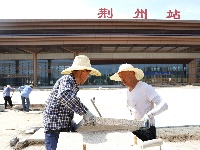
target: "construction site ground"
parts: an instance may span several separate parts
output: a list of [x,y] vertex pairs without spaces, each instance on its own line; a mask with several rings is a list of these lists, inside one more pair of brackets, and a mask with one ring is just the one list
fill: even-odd
[[[198,118],[198,114],[200,114],[200,109],[198,109],[200,102],[199,103],[200,91],[200,87],[196,86],[185,86],[181,87],[160,87],[156,88],[157,92],[166,100],[170,108],[165,112],[157,117],[156,116],[157,137],[163,139],[164,143],[162,146],[162,150],[198,150],[200,146],[200,122]],[[33,134],[27,134],[26,131],[31,128],[43,128],[42,119],[43,115],[44,114],[40,113],[43,109],[50,90],[41,90],[37,89],[31,93],[30,97],[31,103],[30,109],[33,110],[28,113],[21,111],[21,102],[20,95],[17,91],[13,95],[12,100],[15,107],[11,109],[7,109],[0,113],[0,132],[1,136],[0,149],[11,150],[14,148],[10,146],[10,141],[13,137],[17,136],[20,140],[29,138]],[[91,106],[90,98],[95,97],[96,99],[96,104],[101,112],[103,117],[124,118],[129,118],[126,111],[123,114],[121,110],[125,110],[125,102],[125,89],[105,89],[101,88],[100,90],[80,90],[79,95],[84,104],[90,108]],[[29,150],[45,150],[44,142],[36,142],[31,143],[22,149]],[[98,113],[91,109],[94,114],[98,116]],[[80,116],[75,116],[78,122]],[[0,102],[3,103],[3,98]],[[121,109],[119,112],[119,107]]]

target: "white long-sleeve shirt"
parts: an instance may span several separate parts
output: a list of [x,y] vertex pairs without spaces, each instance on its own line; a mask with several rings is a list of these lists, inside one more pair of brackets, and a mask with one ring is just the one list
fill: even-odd
[[[155,121],[154,116],[158,115],[159,114],[168,109],[168,107],[167,103],[163,101],[163,100],[158,94],[152,86],[147,84],[147,83],[139,81],[138,83],[132,91],[127,90],[127,105],[131,112],[133,117],[133,119],[140,120],[144,117],[145,113],[146,114],[150,117],[150,123],[151,125],[155,125]],[[154,104],[156,105],[154,108]]]

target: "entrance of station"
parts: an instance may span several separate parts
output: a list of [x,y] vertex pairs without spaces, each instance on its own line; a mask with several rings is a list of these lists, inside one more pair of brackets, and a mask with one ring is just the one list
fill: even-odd
[[145,79],[145,82],[152,84],[173,84],[175,82],[172,78],[172,75],[168,74],[165,74],[161,75],[147,75]]
[[166,84],[171,85],[179,83],[187,83],[187,79],[188,80],[185,76],[185,78],[182,76],[175,75],[169,74],[162,74],[160,75],[147,75],[144,79],[145,82],[152,84],[157,84],[168,85]]

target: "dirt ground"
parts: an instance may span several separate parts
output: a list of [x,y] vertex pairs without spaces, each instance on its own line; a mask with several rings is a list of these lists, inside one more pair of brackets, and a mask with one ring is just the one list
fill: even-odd
[[[13,150],[13,146],[12,148],[9,143],[12,138],[16,136],[21,140],[30,136],[30,134],[25,134],[26,130],[34,127],[37,128],[43,127],[42,122],[42,113],[40,114],[28,114],[22,111],[20,106],[16,106],[15,108],[11,109],[7,109],[3,112],[0,112],[0,134],[1,136],[0,149],[5,150]],[[200,144],[200,126],[187,126],[183,127],[175,127],[161,128],[157,128],[157,134],[158,138],[162,138],[164,142],[163,147],[162,145],[162,150],[199,150]],[[43,150],[45,149],[44,144],[31,145],[31,144],[24,148],[24,150]],[[41,110],[43,109],[43,105],[33,107],[32,105],[31,108],[33,110]]]

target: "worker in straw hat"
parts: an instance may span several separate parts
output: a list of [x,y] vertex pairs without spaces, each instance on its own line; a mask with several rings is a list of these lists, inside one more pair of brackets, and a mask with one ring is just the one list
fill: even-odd
[[[145,127],[141,128],[138,130],[131,132],[143,141],[151,140],[156,138],[156,132],[154,116],[158,115],[159,114],[168,109],[168,106],[158,94],[152,86],[147,84],[147,83],[140,81],[144,76],[144,74],[142,70],[137,68],[135,68],[130,64],[122,64],[119,68],[117,73],[116,73],[110,77],[111,80],[120,81],[126,86],[128,87],[127,94],[127,104],[128,108],[130,111],[133,119],[138,120],[143,120],[145,124]],[[154,108],[154,104],[156,105]]]
[[71,129],[72,120],[74,116],[74,112],[82,116],[86,124],[87,123],[94,123],[95,116],[91,113],[85,105],[81,102],[79,97],[77,97],[77,93],[79,90],[78,85],[84,84],[84,82],[88,79],[89,75],[89,74],[97,76],[100,76],[101,74],[99,71],[91,67],[90,61],[88,57],[84,55],[78,55],[80,56],[76,56],[73,62],[72,66],[62,71],[61,74],[66,74],[61,77],[61,78],[57,80],[47,100],[44,110],[43,122],[45,131],[45,140],[46,150],[54,150],[56,149],[60,131],[61,132],[69,132]]

